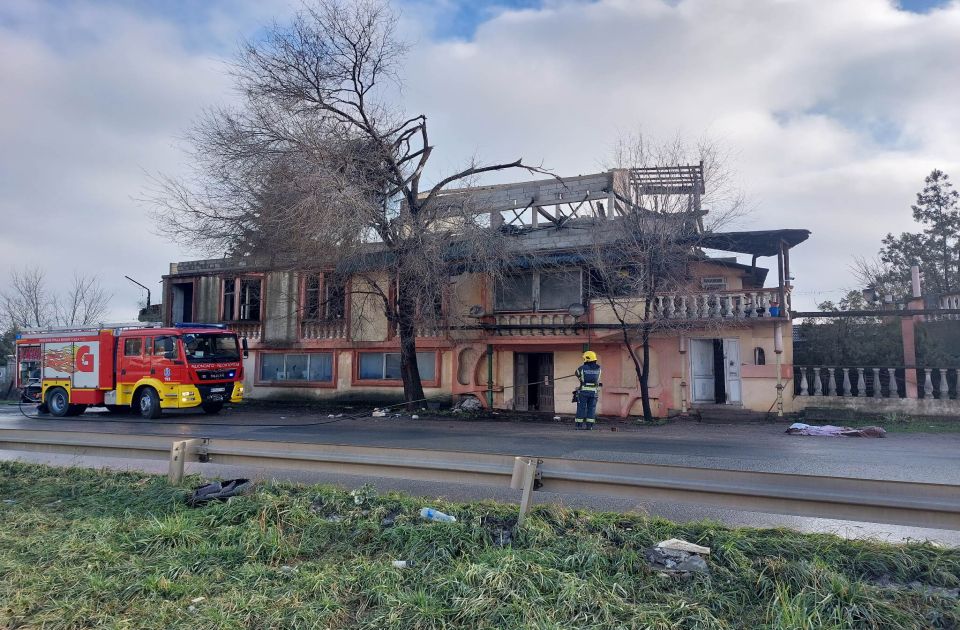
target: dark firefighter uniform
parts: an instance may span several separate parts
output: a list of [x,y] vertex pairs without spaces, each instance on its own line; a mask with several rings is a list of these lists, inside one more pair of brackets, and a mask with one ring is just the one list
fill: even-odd
[[592,351],[586,351],[583,355],[584,364],[577,369],[575,373],[580,383],[576,395],[577,402],[576,419],[576,429],[592,430],[596,420],[596,411],[599,389],[601,385],[601,368],[597,362],[597,354]]

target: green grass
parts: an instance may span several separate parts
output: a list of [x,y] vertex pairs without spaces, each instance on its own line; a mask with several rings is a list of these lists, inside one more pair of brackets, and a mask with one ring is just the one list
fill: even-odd
[[[458,523],[426,523],[417,516],[424,502],[399,495],[369,496],[360,492],[360,506],[349,493],[331,488],[262,484],[251,495],[193,510],[184,505],[185,488],[169,486],[161,476],[62,468],[0,462],[0,499],[14,503],[0,503],[0,627],[7,628],[699,628],[958,628],[960,609],[956,599],[910,588],[881,587],[878,580],[954,588],[960,585],[960,552],[927,544],[896,546],[778,530],[730,529],[708,522],[681,525],[637,515],[580,512],[539,505],[509,547],[496,547],[494,533],[515,517],[515,507],[486,503],[429,503],[458,516]],[[671,536],[710,546],[712,576],[680,580],[649,571],[643,559],[643,549]],[[412,569],[392,568],[394,559],[414,560]],[[395,525],[385,527],[380,523],[387,514],[397,514]]]

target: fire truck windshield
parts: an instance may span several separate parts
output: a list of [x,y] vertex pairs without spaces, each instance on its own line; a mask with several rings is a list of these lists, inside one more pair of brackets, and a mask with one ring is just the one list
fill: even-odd
[[222,334],[189,333],[182,336],[187,360],[191,362],[236,361],[240,360],[240,353],[236,337],[232,335]]

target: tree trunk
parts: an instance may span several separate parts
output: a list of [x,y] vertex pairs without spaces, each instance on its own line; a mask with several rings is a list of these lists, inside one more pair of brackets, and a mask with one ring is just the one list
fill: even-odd
[[643,353],[642,368],[640,375],[640,381],[641,399],[644,417],[645,422],[651,422],[653,418],[649,392],[650,340],[649,326],[644,325],[642,329],[642,349]]
[[416,317],[416,300],[405,287],[406,283],[399,281],[397,287],[396,325],[400,343],[401,374],[404,390],[404,398],[410,410],[414,408],[413,401],[421,401],[425,398],[417,362],[415,315]]

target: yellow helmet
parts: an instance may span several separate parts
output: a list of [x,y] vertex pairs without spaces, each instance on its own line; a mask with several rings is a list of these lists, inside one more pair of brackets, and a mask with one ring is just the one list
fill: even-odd
[[588,350],[583,353],[582,357],[585,362],[592,362],[597,360],[597,354],[593,351]]

